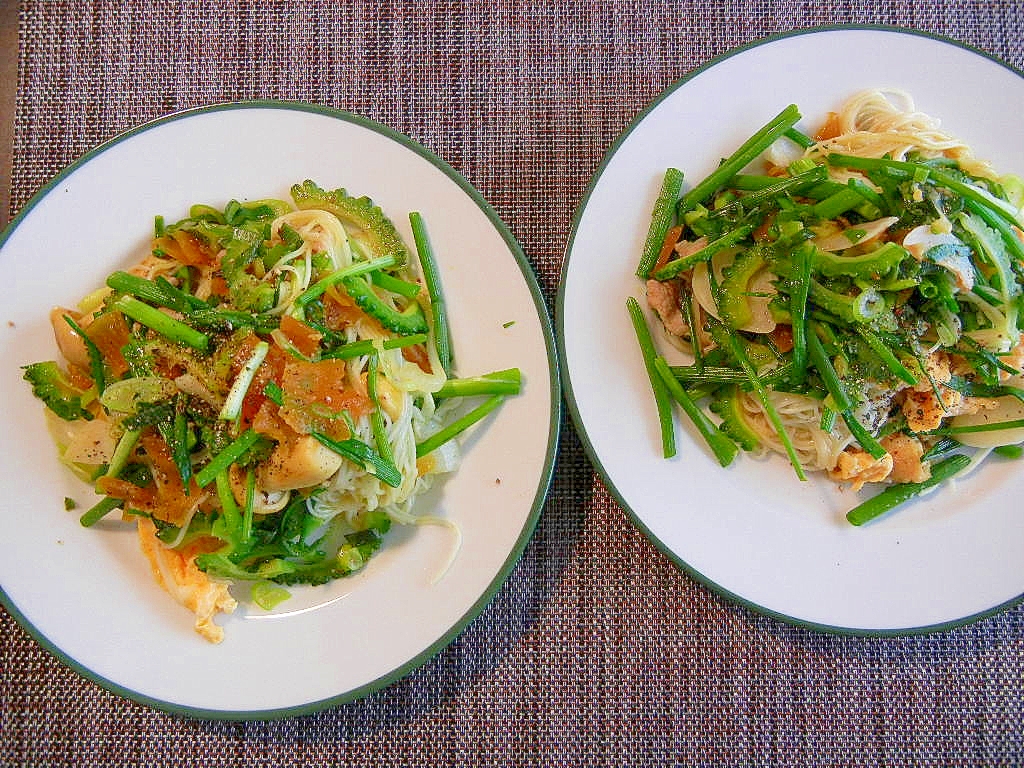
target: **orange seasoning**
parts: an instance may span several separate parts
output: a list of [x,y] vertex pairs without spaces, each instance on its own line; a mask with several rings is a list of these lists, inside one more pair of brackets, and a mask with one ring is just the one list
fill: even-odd
[[819,142],[837,137],[841,132],[841,125],[838,113],[830,112],[825,122],[813,138]]
[[661,250],[654,266],[650,271],[653,272],[663,267],[674,253],[674,249],[682,234],[683,227],[678,225],[670,228],[667,232],[662,244]]
[[407,346],[402,348],[402,352],[403,358],[407,361],[415,364],[425,373],[429,375],[433,372],[426,346],[422,344],[416,344]]
[[164,440],[152,430],[146,430],[139,441],[153,476],[153,485],[144,488],[117,478],[103,477],[96,483],[99,490],[115,498],[123,499],[128,507],[149,513],[160,520],[176,525],[182,525],[205,498],[206,494],[191,480],[187,494],[176,465]]
[[769,335],[779,352],[784,353],[788,352],[793,349],[794,344],[793,341],[792,327],[789,325],[779,324]]
[[207,244],[188,232],[177,230],[170,234],[166,234],[153,240],[153,249],[162,251],[179,263],[191,266],[213,265],[216,261],[216,255]]
[[322,334],[304,323],[287,314],[280,319],[280,330],[292,344],[298,352],[307,357],[314,357],[319,350],[319,344],[322,338]]
[[123,315],[119,312],[105,312],[97,317],[85,330],[86,335],[94,342],[116,378],[122,377],[129,369],[121,350],[130,340],[128,325]]
[[329,359],[316,362],[310,362],[292,359],[287,361],[282,372],[281,384],[286,404],[280,409],[279,416],[294,429],[302,434],[317,430],[332,435],[347,434],[342,414],[347,411],[354,420],[371,411],[372,404],[361,382],[356,386],[351,385],[348,380],[345,361]]

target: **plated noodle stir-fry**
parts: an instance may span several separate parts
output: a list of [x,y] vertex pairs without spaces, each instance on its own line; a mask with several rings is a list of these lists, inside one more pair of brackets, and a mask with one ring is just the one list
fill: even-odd
[[[942,132],[936,119],[916,111],[907,93],[871,89],[851,97],[811,138],[795,127],[802,116],[793,104],[764,126],[705,179],[682,194],[682,172],[671,168],[666,172],[637,274],[667,339],[692,356],[692,364],[671,366],[657,353],[638,302],[627,301],[655,393],[666,456],[675,454],[671,402],[681,405],[723,467],[740,451],[784,453],[801,479],[814,470],[858,490],[869,484],[884,484],[884,490],[849,511],[846,518],[858,525],[970,468],[994,451],[1016,457],[1024,440],[1024,351],[1020,329],[1024,290],[1024,237],[1021,214],[1024,186],[1017,176],[1000,176],[962,142]],[[760,158],[766,167],[755,174],[749,167]]]
[[95,488],[101,499],[81,516],[82,525],[91,526],[115,510],[134,526],[157,582],[196,615],[195,628],[206,639],[219,643],[225,632],[213,619],[237,607],[230,585],[248,581],[253,602],[268,609],[287,598],[289,585],[319,585],[358,571],[379,548],[392,523],[452,523],[415,513],[415,501],[438,477],[459,467],[458,436],[520,390],[518,368],[454,379],[446,312],[431,247],[422,216],[410,214],[420,270],[391,220],[371,200],[305,182],[291,187],[292,200],[231,201],[223,210],[196,204],[185,219],[166,225],[158,216],[151,252],[131,269],[110,274],[105,286],[85,297],[76,309],[56,308],[50,315],[62,359],[25,365],[24,376],[43,403],[63,463]]

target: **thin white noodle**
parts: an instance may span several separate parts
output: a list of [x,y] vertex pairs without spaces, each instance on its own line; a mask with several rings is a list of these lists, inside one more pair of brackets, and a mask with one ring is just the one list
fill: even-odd
[[[823,407],[820,401],[803,395],[771,391],[767,396],[778,413],[803,467],[813,470],[827,470],[835,467],[840,453],[851,443],[852,438],[839,419],[831,434],[820,428]],[[759,399],[752,393],[742,392],[739,397],[745,420],[760,438],[762,447],[784,455],[786,450]]]
[[869,89],[858,93],[845,102],[836,116],[839,124],[839,133],[834,137],[822,140],[807,150],[807,156],[819,157],[832,152],[879,158],[886,155],[902,161],[910,151],[916,151],[927,157],[946,157],[958,160],[963,168],[972,174],[995,178],[995,173],[989,163],[974,158],[969,145],[940,130],[940,120],[916,110],[910,94],[898,89]]
[[454,534],[455,540],[449,552],[449,556],[441,568],[430,580],[430,584],[434,585],[440,582],[448,572],[455,561],[462,546],[463,538],[461,528],[454,522],[445,518],[424,515],[415,519],[415,523],[419,525],[435,525],[446,528]]

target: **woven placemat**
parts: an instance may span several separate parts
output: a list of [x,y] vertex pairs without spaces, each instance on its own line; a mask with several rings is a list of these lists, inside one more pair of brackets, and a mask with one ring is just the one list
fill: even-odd
[[[539,526],[520,563],[484,613],[436,657],[398,683],[356,702],[304,717],[248,723],[187,720],[119,698],[67,669],[37,645],[10,616],[0,610],[0,765],[296,766],[301,765],[1014,765],[1024,763],[1024,607],[1016,608],[970,626],[930,636],[881,639],[834,636],[791,627],[736,607],[689,579],[642,536],[600,483],[570,425],[565,424],[556,474]],[[796,2],[514,2],[257,2],[36,0],[22,3],[11,198],[14,214],[45,181],[93,146],[147,120],[184,108],[252,97],[296,99],[344,109],[378,120],[424,144],[463,174],[495,208],[524,247],[552,310],[572,214],[608,145],[658,92],[709,58],[766,35],[826,23],[890,23],[946,35],[1021,67],[1024,63],[1024,7],[1016,0],[842,1],[825,6]]]

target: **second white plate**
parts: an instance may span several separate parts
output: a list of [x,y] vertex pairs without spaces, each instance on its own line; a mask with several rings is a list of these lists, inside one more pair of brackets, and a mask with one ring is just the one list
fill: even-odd
[[[682,168],[690,185],[699,181],[757,129],[789,103],[798,104],[811,131],[850,94],[868,87],[899,88],[911,93],[919,109],[941,119],[945,130],[967,141],[1002,172],[1024,173],[1024,128],[1011,105],[1024,104],[1024,78],[1007,66],[949,41],[898,30],[875,28],[836,28],[774,38],[727,54],[669,89],[636,120],[606,155],[576,216],[563,271],[556,318],[569,404],[590,456],[612,492],[640,526],[677,563],[712,588],[756,610],[795,623],[833,631],[885,634],[933,630],[972,620],[1019,600],[1024,592],[1024,525],[1016,502],[1024,492],[1024,468],[1019,463],[992,461],[957,485],[862,529],[848,525],[844,514],[859,498],[828,480],[798,481],[783,457],[757,460],[745,455],[727,469],[720,468],[687,424],[682,424],[677,458],[663,460],[653,400],[625,305],[626,296],[634,296],[645,306],[643,285],[634,276],[658,187],[667,166]],[[682,360],[666,343],[662,351],[672,362]]]

